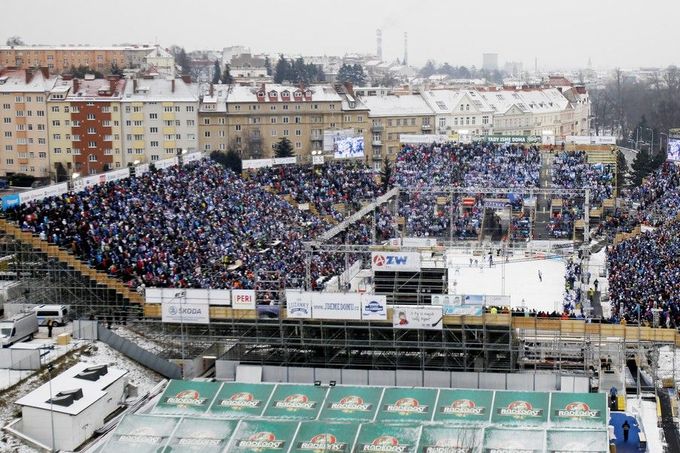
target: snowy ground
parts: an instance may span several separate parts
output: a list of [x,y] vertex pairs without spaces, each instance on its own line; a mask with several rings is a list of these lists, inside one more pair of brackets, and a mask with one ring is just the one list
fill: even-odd
[[[74,341],[70,353],[64,355],[54,362],[55,368],[67,368],[78,362],[93,364],[106,364],[128,370],[128,382],[138,387],[140,394],[149,390],[163,378],[100,342]],[[47,381],[47,373],[39,371],[26,379],[15,387],[4,391],[0,391],[0,427],[4,426],[19,415],[19,409],[13,402]],[[0,431],[0,452],[31,453],[35,451],[4,432]]]
[[658,366],[658,378],[674,377],[676,382],[680,381],[680,350],[675,349],[670,346],[664,346],[659,349]]
[[[538,259],[510,258],[506,263],[502,257],[494,257],[494,264],[490,267],[488,261],[468,254],[454,253],[447,254],[447,262],[449,266],[449,292],[453,294],[488,295],[510,295],[512,307],[525,307],[532,309],[547,311],[560,310],[564,299],[565,275],[565,262],[561,259]],[[538,278],[540,270],[542,281]],[[471,267],[470,258],[474,259]],[[478,261],[476,266],[474,260]]]
[[628,411],[639,415],[647,439],[648,451],[651,452],[664,452],[663,447],[661,430],[657,426],[657,414],[656,403],[653,401],[649,401],[639,400],[633,397],[627,399]]

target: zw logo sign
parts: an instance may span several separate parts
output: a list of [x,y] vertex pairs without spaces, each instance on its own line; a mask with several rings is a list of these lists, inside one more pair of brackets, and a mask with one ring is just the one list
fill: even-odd
[[373,313],[379,313],[384,311],[384,305],[377,301],[370,301],[365,305],[364,310]]
[[372,259],[374,266],[378,267],[391,266],[402,266],[407,264],[408,259],[406,256],[394,255],[375,255]]

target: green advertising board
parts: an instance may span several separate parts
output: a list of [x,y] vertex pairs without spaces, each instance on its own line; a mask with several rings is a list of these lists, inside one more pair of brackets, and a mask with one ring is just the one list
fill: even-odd
[[321,409],[327,392],[326,388],[309,385],[278,384],[275,389],[263,415],[267,417],[302,419],[316,419]]
[[602,453],[609,452],[608,432],[604,430],[547,430],[547,451],[551,453],[581,452],[586,453]]
[[362,424],[359,433],[354,451],[358,453],[371,452],[414,453],[418,451],[418,442],[420,431],[420,427],[409,427],[373,423],[369,424]]
[[169,438],[177,425],[179,419],[174,417],[160,417],[149,415],[126,415],[112,434],[110,439],[100,451],[100,453],[118,453],[122,452],[157,453],[162,453]]
[[437,396],[437,390],[424,388],[397,388],[385,388],[376,421],[402,422],[423,421],[431,421]]
[[580,428],[606,428],[607,424],[607,407],[606,394],[602,393],[569,393],[555,392],[551,394],[551,401],[550,420],[553,426],[559,427]]
[[380,387],[337,386],[330,389],[319,418],[323,420],[336,420],[369,422],[373,420],[380,403],[381,397],[384,389]]
[[256,417],[261,415],[266,405],[275,386],[271,384],[224,383],[209,409],[209,413],[218,417],[236,418],[241,419],[251,417]]
[[531,426],[542,425],[548,420],[549,400],[549,394],[540,392],[526,392],[496,391],[495,396],[492,417],[492,422],[497,424],[516,425],[526,425]]
[[222,451],[227,445],[236,427],[238,422],[234,420],[220,420],[201,418],[183,418],[179,425],[173,434],[164,453],[202,453],[207,451],[214,452]]
[[307,453],[311,452],[320,453],[326,453],[337,452],[350,453],[353,451],[355,439],[360,425],[357,423],[332,423],[313,421],[315,422],[301,422],[296,436],[293,442],[291,453]]
[[232,437],[231,441],[227,450],[230,453],[285,453],[289,451],[292,445],[292,441],[298,426],[298,422],[288,421],[279,421],[247,420],[240,423],[236,433]]
[[171,380],[167,386],[162,396],[152,411],[152,413],[161,414],[186,415],[196,415],[205,413],[210,405],[221,385],[220,383],[210,382]]
[[488,428],[484,430],[483,453],[545,453],[545,431],[537,429],[526,429],[528,428],[516,429]]
[[450,423],[483,423],[488,422],[491,416],[494,392],[482,390],[459,390],[441,389],[434,416],[434,421]]
[[483,429],[474,427],[424,426],[420,437],[418,453],[475,453],[481,452],[483,437]]
[[537,136],[517,135],[510,136],[508,135],[488,135],[483,137],[482,141],[490,143],[516,143],[520,144],[529,143],[541,143],[541,137]]

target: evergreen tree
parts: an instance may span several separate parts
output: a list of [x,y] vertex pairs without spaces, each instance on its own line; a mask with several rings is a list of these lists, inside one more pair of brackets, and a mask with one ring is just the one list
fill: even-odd
[[116,63],[112,63],[111,68],[111,75],[113,75],[121,77],[124,75],[122,70]]
[[191,61],[186,52],[184,48],[180,48],[175,58],[176,64],[181,67],[182,74],[187,75],[191,73],[192,66]]
[[349,82],[357,86],[365,84],[366,77],[360,64],[349,65],[344,63],[338,72],[337,79],[340,82]]
[[632,181],[635,186],[639,186],[644,178],[652,171],[653,167],[653,162],[652,158],[649,153],[646,149],[641,149],[637,154],[632,164],[633,173],[633,177]]
[[219,61],[216,59],[214,62],[213,74],[212,83],[217,85],[220,81],[222,76],[221,73],[221,69]]
[[430,76],[434,75],[437,71],[433,60],[428,60],[424,67],[420,70],[420,76],[424,78],[430,77]]
[[276,145],[275,148],[275,158],[282,158],[293,157],[294,155],[292,143],[290,141],[287,137],[282,137]]
[[221,82],[224,84],[233,84],[234,80],[230,73],[230,66],[228,63],[226,66],[225,64],[225,69],[221,77]]
[[276,66],[274,77],[274,82],[278,84],[282,83],[286,80],[291,80],[291,66],[289,61],[284,58],[283,54],[281,54]]
[[271,76],[273,71],[272,70],[271,62],[268,56],[266,56],[264,66],[265,64],[266,72],[267,76]]
[[241,157],[237,151],[230,149],[226,153],[218,151],[211,152],[210,157],[211,159],[226,168],[232,170],[235,174],[240,176],[242,172],[242,161]]
[[383,192],[387,192],[389,188],[391,179],[393,175],[393,168],[392,163],[386,155],[383,160],[382,168],[380,172],[380,175]]

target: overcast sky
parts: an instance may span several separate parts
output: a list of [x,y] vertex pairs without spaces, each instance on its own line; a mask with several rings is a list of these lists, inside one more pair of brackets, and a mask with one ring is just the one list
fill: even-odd
[[455,65],[480,66],[482,52],[498,52],[501,65],[506,61],[522,61],[527,69],[533,68],[535,56],[541,69],[585,67],[590,56],[595,68],[662,66],[680,63],[680,34],[678,24],[680,0],[574,0],[566,1],[538,0],[488,0],[479,2],[446,0],[245,0],[112,0],[2,0],[0,10],[0,38],[3,44],[8,36],[19,35],[29,44],[76,44],[107,45],[124,42],[159,43],[164,46],[179,44],[188,49],[216,49],[239,44],[250,47],[254,52],[280,52],[309,55],[343,55],[347,53],[375,53],[375,29],[382,28],[384,56],[388,59],[403,58],[403,32],[408,31],[410,64],[421,65],[430,58]]

